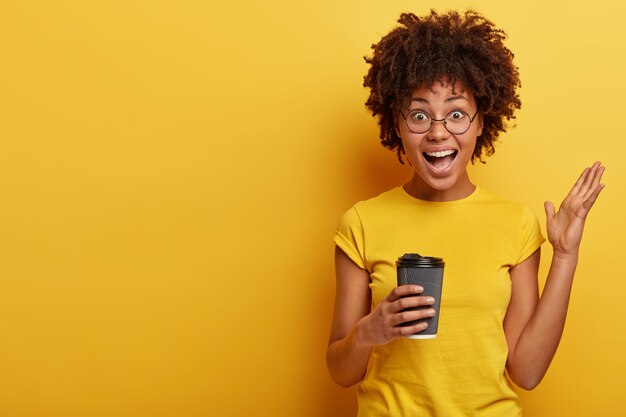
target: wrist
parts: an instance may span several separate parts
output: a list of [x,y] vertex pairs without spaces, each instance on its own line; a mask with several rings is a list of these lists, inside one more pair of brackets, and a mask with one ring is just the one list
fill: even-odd
[[553,254],[553,260],[559,262],[572,262],[576,263],[578,259],[578,250],[572,251],[565,251],[554,249]]
[[352,331],[352,341],[357,347],[368,348],[372,346],[368,341],[369,339],[368,333],[368,329],[367,316],[366,316],[358,320]]

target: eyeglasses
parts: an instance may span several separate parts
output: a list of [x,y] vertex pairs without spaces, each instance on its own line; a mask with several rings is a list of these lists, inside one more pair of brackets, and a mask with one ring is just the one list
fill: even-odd
[[464,133],[469,129],[471,124],[477,115],[478,109],[472,118],[465,111],[459,110],[454,110],[447,114],[444,119],[434,119],[427,111],[416,109],[411,111],[405,116],[401,110],[400,112],[405,120],[407,127],[412,133],[421,134],[428,132],[431,129],[433,122],[443,122],[445,129],[450,133],[454,135],[459,135]]

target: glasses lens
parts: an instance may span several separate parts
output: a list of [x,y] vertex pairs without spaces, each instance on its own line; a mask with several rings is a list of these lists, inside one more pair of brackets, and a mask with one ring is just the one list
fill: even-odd
[[430,128],[431,124],[431,118],[429,114],[421,110],[413,110],[407,115],[406,120],[407,126],[411,132],[418,133],[423,133],[427,132]]
[[451,112],[446,116],[445,121],[445,126],[450,133],[455,134],[461,134],[465,132],[469,129],[471,121],[470,116],[464,111],[457,110]]

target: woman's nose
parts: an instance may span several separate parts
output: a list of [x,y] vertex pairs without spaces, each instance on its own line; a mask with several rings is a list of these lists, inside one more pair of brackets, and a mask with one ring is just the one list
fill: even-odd
[[430,130],[428,131],[427,138],[433,141],[439,141],[444,140],[450,135],[446,128],[443,121],[433,121]]

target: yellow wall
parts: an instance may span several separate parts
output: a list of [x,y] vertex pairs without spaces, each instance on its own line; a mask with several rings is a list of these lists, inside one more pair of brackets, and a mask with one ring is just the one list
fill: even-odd
[[[0,415],[13,417],[136,416],[347,416],[355,410],[354,391],[335,387],[326,373],[324,358],[334,287],[331,237],[340,214],[355,202],[401,183],[409,174],[377,142],[376,124],[365,111],[362,78],[366,68],[362,58],[404,11],[426,12],[425,2],[391,1],[144,1],[134,0],[62,1],[8,0],[0,3],[0,380]],[[602,0],[591,2],[507,1],[434,1],[438,8],[475,6],[507,31],[523,78],[523,106],[516,128],[505,135],[492,160],[471,170],[476,183],[529,205],[543,219],[543,199],[561,199],[584,165],[598,159],[607,164],[606,188],[589,220],[565,334],[549,373],[540,387],[522,397],[529,416],[614,416],[626,414],[622,391],[626,364],[624,252],[625,156],[626,35],[624,2]],[[546,272],[549,246],[544,248],[542,271]]]

